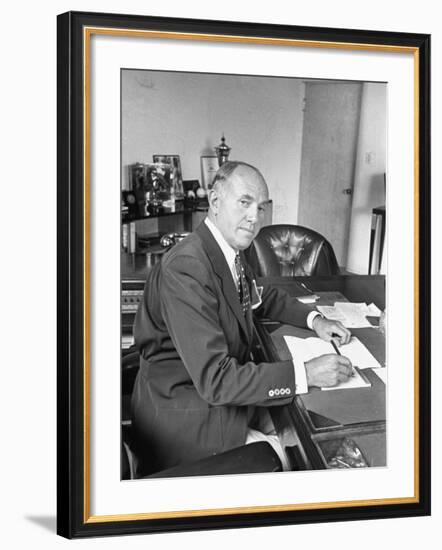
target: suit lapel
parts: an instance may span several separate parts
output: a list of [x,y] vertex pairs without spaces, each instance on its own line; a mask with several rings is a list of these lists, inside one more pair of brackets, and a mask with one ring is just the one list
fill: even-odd
[[215,273],[221,283],[223,294],[226,300],[245,333],[250,340],[250,330],[249,325],[243,314],[237,291],[230,269],[222,252],[215,239],[205,223],[203,222],[197,227],[196,232],[202,241],[203,247],[213,267]]

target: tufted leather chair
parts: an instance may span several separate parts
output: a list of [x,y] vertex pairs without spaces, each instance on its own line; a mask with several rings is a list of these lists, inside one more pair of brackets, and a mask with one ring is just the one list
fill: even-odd
[[332,275],[339,274],[339,269],[334,251],[329,242],[321,235],[311,229],[302,226],[281,224],[263,227],[252,244],[246,252],[246,257],[257,276],[265,277],[272,276],[299,276]]

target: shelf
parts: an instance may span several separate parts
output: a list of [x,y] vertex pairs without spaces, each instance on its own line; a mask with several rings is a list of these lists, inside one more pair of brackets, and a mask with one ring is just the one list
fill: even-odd
[[177,215],[190,215],[194,213],[194,212],[203,211],[203,212],[208,210],[208,205],[200,204],[191,205],[178,202],[175,206],[175,210],[173,211],[166,209],[160,209],[158,213],[154,214],[146,215],[137,215],[122,214],[122,224],[126,224],[137,221],[141,220],[162,218],[165,217]]

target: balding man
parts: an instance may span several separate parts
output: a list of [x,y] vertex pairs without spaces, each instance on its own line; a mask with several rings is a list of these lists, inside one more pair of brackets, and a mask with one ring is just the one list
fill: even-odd
[[[157,470],[216,454],[261,438],[260,424],[256,423],[256,412],[272,406],[289,404],[296,394],[307,391],[308,386],[333,386],[351,376],[351,365],[349,360],[336,354],[325,355],[300,364],[289,361],[254,363],[250,355],[253,335],[252,314],[303,327],[310,326],[322,339],[347,343],[351,334],[339,323],[328,321],[284,292],[270,287],[258,288],[242,254],[259,232],[269,200],[268,191],[264,178],[256,168],[242,162],[227,162],[218,171],[208,196],[209,208],[208,216],[195,232],[173,247],[151,271],[145,287],[144,298],[137,313],[134,332],[141,355],[141,363],[132,398],[133,425],[138,442]],[[284,462],[284,457],[276,436],[263,434],[275,448]]]

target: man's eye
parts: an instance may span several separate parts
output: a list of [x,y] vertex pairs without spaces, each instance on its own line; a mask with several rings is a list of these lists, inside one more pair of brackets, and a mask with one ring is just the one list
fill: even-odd
[[265,206],[261,206],[257,209],[261,212],[265,212],[266,211],[266,207]]
[[241,199],[240,201],[241,205],[247,207],[245,206],[249,206],[250,203],[248,203],[250,202],[244,199]]

